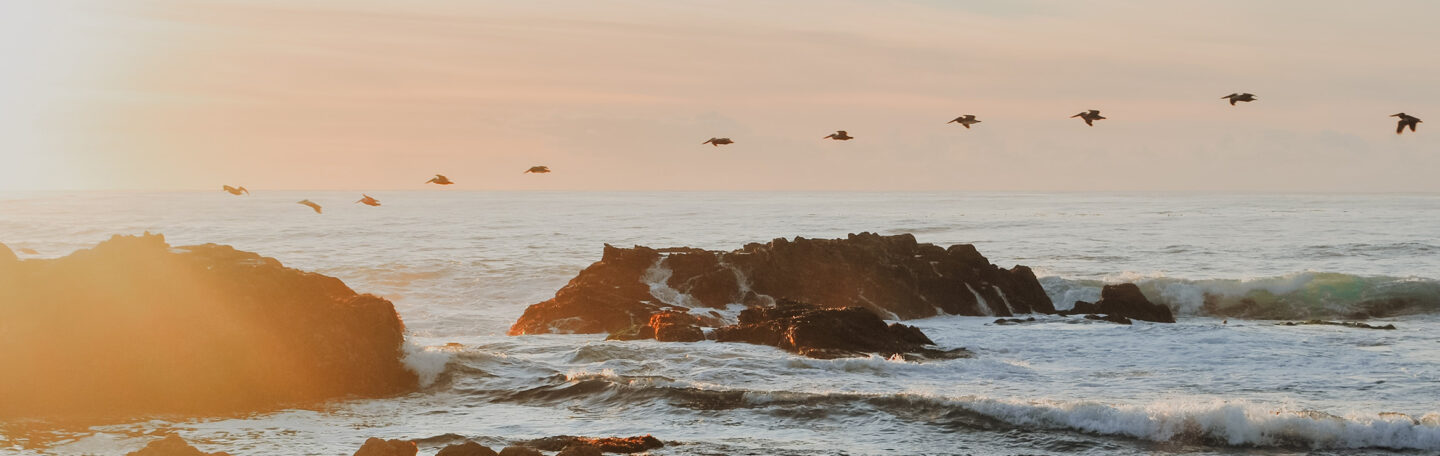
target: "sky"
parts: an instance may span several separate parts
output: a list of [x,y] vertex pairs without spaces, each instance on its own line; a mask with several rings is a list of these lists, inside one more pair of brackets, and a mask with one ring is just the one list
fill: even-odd
[[[13,0],[0,6],[0,190],[217,190],[224,184],[263,189],[440,190],[422,183],[439,172],[458,183],[444,190],[1204,191],[1315,192],[1440,192],[1440,27],[1440,2],[1228,1],[755,1],[211,0]],[[1429,118],[1415,134],[1395,135],[1395,112]],[[1234,92],[1254,92],[1259,101],[1232,107],[1219,97]],[[1098,108],[1108,118],[1089,128],[1071,114]],[[970,130],[945,121],[971,113],[983,121]],[[700,143],[713,136],[732,138],[736,143],[718,148]],[[841,128],[857,139],[845,142],[820,139]],[[532,165],[549,165],[551,175],[521,174]]]

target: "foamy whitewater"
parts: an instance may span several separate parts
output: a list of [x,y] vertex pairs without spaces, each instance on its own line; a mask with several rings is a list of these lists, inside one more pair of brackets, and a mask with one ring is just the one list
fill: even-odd
[[[241,455],[350,455],[366,437],[418,439],[424,455],[464,437],[495,447],[515,441],[561,434],[597,436],[651,434],[671,444],[653,455],[985,454],[1433,454],[1440,451],[1440,223],[1440,195],[1231,195],[1160,194],[372,192],[385,206],[374,208],[354,204],[359,192],[261,192],[236,198],[218,191],[201,193],[0,193],[0,242],[56,258],[118,234],[164,233],[172,245],[215,242],[277,258],[288,266],[339,277],[356,290],[391,298],[409,329],[411,364],[428,384],[423,391],[397,398],[332,403],[316,409],[197,420],[154,419],[77,431],[45,449],[28,446],[14,426],[0,425],[0,453],[118,455],[141,447],[156,431],[174,431],[205,449]],[[879,357],[815,361],[765,346],[713,343],[610,342],[601,335],[504,336],[525,307],[549,298],[581,269],[600,258],[602,244],[730,249],[779,237],[833,238],[860,231],[914,234],[922,243],[972,243],[996,265],[1032,265],[1058,308],[1096,298],[1103,283],[1136,281],[1151,299],[1177,309],[1180,323],[1125,326],[1052,316],[1024,325],[992,325],[993,318],[948,316],[911,321],[944,348],[966,347],[975,358],[917,363]],[[1344,312],[1364,300],[1400,299],[1417,304],[1412,314],[1369,321],[1399,327],[1394,332],[1327,326],[1277,326],[1270,320],[1221,319],[1206,314],[1205,305],[1247,299],[1263,304],[1282,301],[1298,312]],[[304,197],[326,206],[322,216],[294,203]]]

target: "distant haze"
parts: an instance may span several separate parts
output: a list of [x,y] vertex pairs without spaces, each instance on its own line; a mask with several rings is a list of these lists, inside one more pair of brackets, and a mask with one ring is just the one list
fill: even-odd
[[[437,172],[457,182],[446,189],[709,190],[1370,191],[1440,191],[1440,27],[1440,2],[1266,1],[1161,2],[1147,1],[568,1],[238,0],[32,1],[0,2],[0,190],[87,189],[219,189],[222,183],[264,189],[416,189]],[[1396,136],[1393,114],[1401,111],[1426,119],[1417,132]],[[1069,115],[1097,108],[1108,118],[1089,128]],[[1232,107],[1219,97],[1234,92],[1254,92],[1259,100]],[[969,131],[947,120],[973,113],[983,121]],[[844,142],[820,139],[842,128],[856,139]],[[733,138],[731,146],[700,145],[712,136]],[[551,174],[521,174],[532,165],[548,165]]]

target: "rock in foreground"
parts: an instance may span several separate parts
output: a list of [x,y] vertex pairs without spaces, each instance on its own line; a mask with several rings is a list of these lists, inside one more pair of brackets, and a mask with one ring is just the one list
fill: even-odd
[[872,353],[887,356],[913,354],[935,357],[963,357],[964,353],[947,353],[926,347],[935,344],[916,327],[895,323],[887,325],[882,319],[869,310],[861,307],[850,307],[838,309],[820,308],[797,302],[783,300],[776,306],[745,309],[740,315],[738,324],[715,329],[713,336],[718,342],[741,342],[773,346],[813,358],[827,359],[852,356],[865,356]]
[[[1101,318],[1111,321],[1121,322],[1120,319],[1134,319],[1154,322],[1171,323],[1176,322],[1171,309],[1165,305],[1155,304],[1148,300],[1141,292],[1138,286],[1132,283],[1105,285],[1101,292],[1101,299],[1095,303],[1077,301],[1072,309],[1064,313],[1071,314],[1103,314],[1111,318]],[[1130,324],[1127,320],[1122,324]]]
[[274,259],[213,244],[173,248],[160,235],[119,236],[63,258],[23,260],[0,272],[0,407],[0,419],[24,417],[65,420],[113,420],[151,414],[211,414],[252,411],[342,397],[391,395],[415,389],[418,378],[401,363],[404,327],[390,302],[375,296],[358,294],[336,278],[287,268]]
[[418,447],[413,441],[403,440],[388,440],[372,437],[365,441],[361,448],[356,451],[352,456],[416,456],[418,452]]
[[141,449],[127,454],[127,456],[231,456],[224,452],[206,453],[190,445],[180,437],[174,434],[170,434],[164,438],[149,443]]
[[861,306],[887,318],[908,319],[929,317],[942,314],[1007,316],[1033,312],[1054,313],[1052,303],[1028,267],[1004,269],[992,264],[969,244],[946,247],[919,243],[909,234],[889,236],[861,232],[842,239],[778,239],[766,244],[750,244],[739,250],[723,252],[687,248],[655,249],[637,246],[629,249],[606,246],[601,260],[584,269],[550,300],[530,306],[511,328],[511,335],[557,332],[572,333],[614,333],[634,330],[667,309],[685,311],[695,308],[723,308],[731,304],[768,305],[783,297],[838,308]]

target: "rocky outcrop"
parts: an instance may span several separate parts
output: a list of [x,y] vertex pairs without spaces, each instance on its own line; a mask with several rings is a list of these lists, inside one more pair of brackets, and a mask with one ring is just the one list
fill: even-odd
[[712,335],[718,342],[741,342],[773,346],[813,358],[827,359],[852,356],[911,354],[942,356],[944,352],[926,347],[935,344],[917,328],[897,323],[887,324],[870,310],[863,307],[823,308],[783,299],[777,306],[749,308],[741,312],[738,324],[716,329]]
[[214,414],[260,410],[351,396],[385,396],[415,389],[418,378],[401,363],[404,327],[390,302],[375,296],[358,294],[336,278],[287,268],[275,259],[214,244],[171,248],[160,235],[119,236],[62,258],[25,260],[0,273],[0,367],[0,418],[51,418],[71,420],[111,420],[150,414]]
[[586,437],[564,436],[547,437],[527,442],[527,446],[546,451],[562,451],[570,448],[581,447],[592,447],[606,453],[636,453],[664,447],[665,443],[650,435],[643,436],[590,438]]
[[939,246],[919,243],[909,234],[889,236],[861,232],[842,239],[778,239],[765,244],[750,244],[736,251],[720,252],[688,248],[654,249],[638,246],[626,249],[606,245],[601,260],[585,268],[550,300],[530,306],[511,328],[511,335],[546,333],[618,333],[644,326],[654,314],[669,310],[684,312],[699,308],[723,308],[731,304],[768,305],[783,297],[836,308],[863,307],[886,318],[907,319],[930,317],[942,314],[1008,316],[1033,312],[1054,313],[1053,306],[1029,268],[1020,265],[1006,270],[992,264],[970,245]]
[[418,447],[413,441],[405,440],[388,440],[372,437],[365,441],[361,448],[356,451],[352,456],[416,456],[418,452]]
[[[1101,292],[1101,299],[1095,303],[1077,301],[1069,311],[1063,313],[1068,314],[1102,314],[1113,317],[1118,317],[1155,322],[1170,323],[1176,322],[1171,309],[1166,306],[1152,303],[1142,294],[1138,286],[1132,283],[1105,285]],[[1113,319],[1101,318],[1110,321],[1121,323],[1119,318]],[[1129,324],[1128,320],[1122,324]]]
[[171,434],[159,440],[149,442],[146,446],[139,450],[133,452],[127,453],[127,456],[231,456],[227,453],[223,452],[206,453],[190,445],[176,434]]
[[487,447],[472,441],[467,441],[462,443],[449,445],[437,452],[435,456],[498,456],[498,453]]

